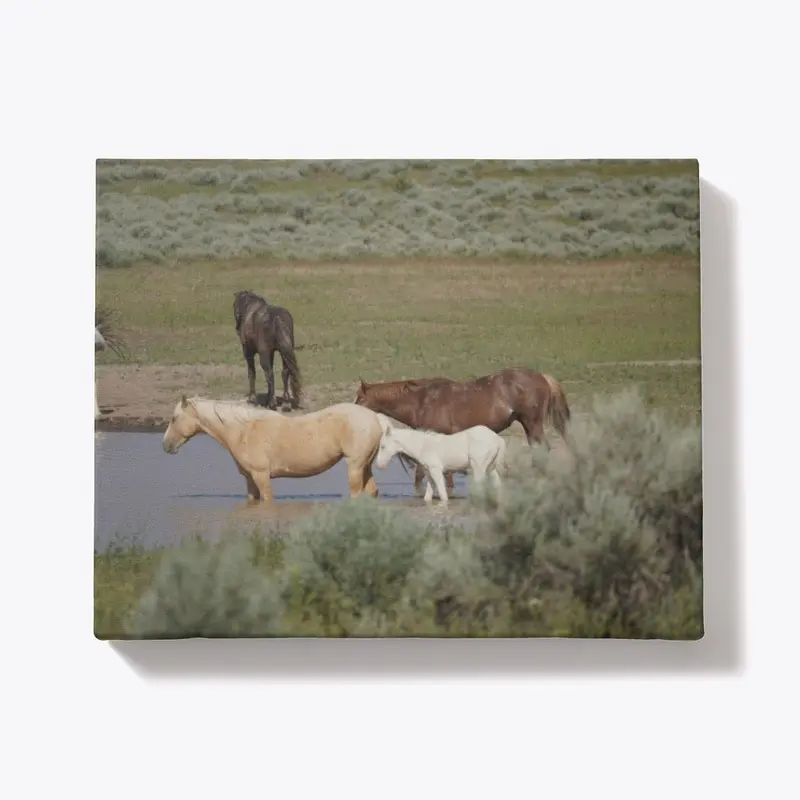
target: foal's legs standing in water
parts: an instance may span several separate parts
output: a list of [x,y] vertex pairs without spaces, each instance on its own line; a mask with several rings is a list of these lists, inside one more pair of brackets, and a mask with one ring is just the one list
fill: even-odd
[[440,498],[440,507],[448,507],[448,497],[445,485],[445,480],[443,471],[439,466],[434,466],[428,470],[426,475],[427,479],[427,486],[423,502],[428,503],[432,502],[433,496],[433,485],[435,485]]
[[[422,494],[421,487],[423,479],[425,476],[425,471],[421,465],[417,465],[415,472],[414,486],[415,490],[418,495]],[[444,474],[446,486],[449,490],[454,490],[454,476],[452,472],[448,472]]]

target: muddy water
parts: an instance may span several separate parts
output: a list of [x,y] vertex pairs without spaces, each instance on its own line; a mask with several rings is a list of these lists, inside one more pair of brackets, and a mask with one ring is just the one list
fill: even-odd
[[[318,503],[337,503],[349,495],[346,466],[343,460],[321,475],[300,479],[281,478],[272,480],[277,509],[271,511],[248,506],[244,481],[229,455],[209,437],[199,436],[187,442],[175,456],[162,451],[162,433],[100,432],[95,436],[95,550],[102,551],[115,543],[122,546],[132,544],[147,548],[174,544],[188,534],[198,534],[206,538],[220,537],[236,521],[255,522],[272,519],[292,519],[308,513]],[[411,477],[406,474],[396,458],[384,469],[374,471],[380,494],[380,502],[401,503],[423,508],[424,504],[415,494]],[[467,489],[466,476],[456,474],[453,498],[465,498]]]

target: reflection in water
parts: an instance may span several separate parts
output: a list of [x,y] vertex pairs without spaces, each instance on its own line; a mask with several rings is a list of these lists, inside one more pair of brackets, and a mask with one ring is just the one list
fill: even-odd
[[[244,482],[229,454],[207,436],[199,436],[190,441],[175,455],[164,454],[161,443],[163,434],[108,432],[95,438],[95,550],[104,550],[111,544],[151,547],[175,543],[184,536],[194,534],[216,538],[236,524],[294,520],[307,513],[319,504],[339,502],[349,495],[346,467],[344,460],[320,475],[302,479],[279,478],[272,481],[276,503],[273,507],[248,505]],[[423,506],[422,500],[415,495],[412,481],[395,458],[386,470],[374,470],[381,500]],[[456,475],[454,498],[465,497],[466,481],[464,475]]]

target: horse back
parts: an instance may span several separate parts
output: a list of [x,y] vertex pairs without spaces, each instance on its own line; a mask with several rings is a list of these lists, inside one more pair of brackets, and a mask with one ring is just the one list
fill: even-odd
[[420,412],[421,426],[449,434],[460,432],[481,425],[494,431],[503,429],[509,425],[516,406],[504,388],[488,377],[473,380],[433,385],[420,389],[424,394]]
[[251,343],[259,347],[269,346],[278,341],[280,334],[280,322],[286,326],[289,337],[293,345],[294,333],[293,317],[288,309],[262,302],[253,305],[246,310],[240,330],[240,338],[243,344]]

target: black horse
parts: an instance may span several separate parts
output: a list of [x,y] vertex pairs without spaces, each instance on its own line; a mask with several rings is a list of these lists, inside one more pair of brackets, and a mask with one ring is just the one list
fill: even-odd
[[263,298],[250,291],[236,292],[233,306],[236,329],[242,345],[244,357],[247,363],[249,383],[249,399],[255,402],[255,356],[258,352],[261,367],[264,371],[268,387],[266,405],[273,410],[277,407],[273,366],[275,350],[280,353],[283,364],[282,375],[283,391],[282,404],[290,403],[293,408],[298,408],[303,391],[301,376],[295,354],[293,315],[284,308],[270,304]]

